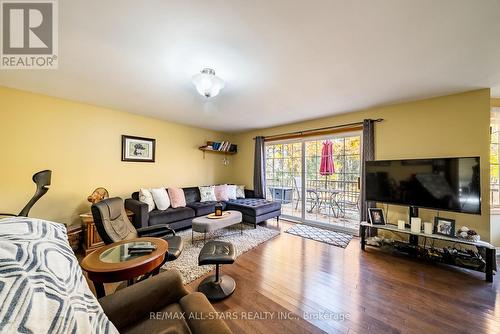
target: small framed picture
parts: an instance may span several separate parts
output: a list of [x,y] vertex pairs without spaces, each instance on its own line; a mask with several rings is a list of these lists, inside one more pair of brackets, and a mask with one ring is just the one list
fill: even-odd
[[435,234],[439,234],[452,237],[455,236],[455,220],[446,218],[439,217],[435,217],[434,232]]
[[155,162],[155,139],[139,137],[124,135],[122,135],[122,161],[139,162]]
[[371,225],[386,225],[386,221],[383,209],[379,208],[368,208],[368,213]]

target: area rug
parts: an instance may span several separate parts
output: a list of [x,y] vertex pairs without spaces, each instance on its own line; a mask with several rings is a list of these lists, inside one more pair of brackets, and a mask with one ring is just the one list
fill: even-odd
[[[181,254],[177,260],[167,263],[161,268],[165,270],[175,268],[179,270],[184,284],[189,283],[198,278],[215,269],[213,265],[198,266],[198,256],[203,246],[203,234],[195,233],[195,244],[193,245],[191,239],[191,228],[177,233],[182,239],[184,243],[184,248]],[[237,257],[264,242],[278,235],[281,232],[258,226],[255,230],[253,226],[245,225],[243,228],[243,234],[240,233],[240,226],[237,225],[233,228],[223,229],[215,232],[215,234],[207,234],[207,240],[218,240],[230,242],[234,245]]]
[[297,224],[292,227],[286,231],[287,233],[318,241],[343,248],[347,247],[347,246],[352,238],[352,235],[347,234],[343,233],[301,224]]

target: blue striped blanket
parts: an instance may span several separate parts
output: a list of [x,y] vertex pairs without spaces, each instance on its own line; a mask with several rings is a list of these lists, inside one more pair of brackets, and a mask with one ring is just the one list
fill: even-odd
[[38,219],[18,217],[0,220],[0,333],[118,333],[116,329],[104,313],[97,300],[90,290],[75,256],[67,240],[65,225]]

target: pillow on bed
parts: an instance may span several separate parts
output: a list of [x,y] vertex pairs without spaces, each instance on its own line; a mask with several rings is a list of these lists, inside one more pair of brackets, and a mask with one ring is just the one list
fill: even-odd
[[199,189],[201,198],[200,202],[204,202],[215,201],[217,200],[215,195],[215,191],[214,186],[200,186]]

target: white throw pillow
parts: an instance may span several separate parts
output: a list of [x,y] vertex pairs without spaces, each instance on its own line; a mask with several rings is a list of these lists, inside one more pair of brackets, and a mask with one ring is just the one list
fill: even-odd
[[215,191],[215,187],[213,186],[200,186],[199,189],[201,198],[200,202],[216,201]]
[[228,197],[229,200],[233,200],[237,199],[237,186],[235,185],[226,185],[226,189]]
[[146,203],[148,206],[148,212],[150,212],[155,209],[155,204],[152,193],[151,193],[149,189],[143,188],[141,188],[139,192],[139,201]]
[[245,186],[243,185],[237,185],[236,188],[236,197],[239,198],[245,198],[245,194],[244,190]]
[[166,189],[164,188],[154,188],[149,190],[152,194],[155,203],[157,208],[160,210],[164,210],[168,209],[169,206],[170,208],[170,200]]

